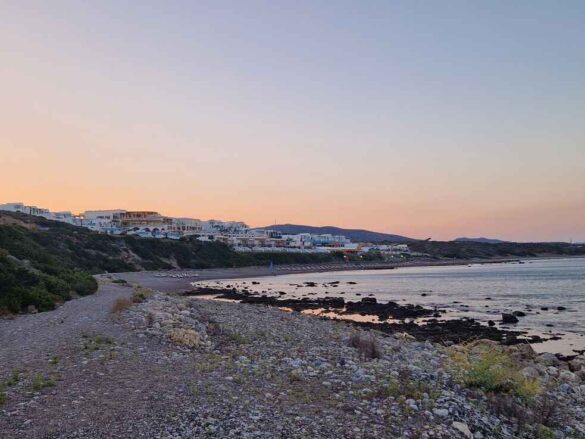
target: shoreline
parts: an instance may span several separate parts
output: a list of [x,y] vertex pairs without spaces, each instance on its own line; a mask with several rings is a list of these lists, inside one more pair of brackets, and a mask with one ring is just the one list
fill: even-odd
[[[447,303],[439,305],[441,315],[427,316],[428,320],[412,319],[405,314],[406,320],[397,319],[364,322],[358,314],[354,320],[339,308],[331,310],[328,305],[318,314],[315,303],[296,303],[292,300],[293,307],[298,311],[311,312],[318,317],[347,320],[359,326],[377,328],[388,333],[407,332],[421,340],[446,341],[457,343],[475,338],[487,338],[503,343],[534,343],[543,345],[543,351],[554,352],[570,357],[580,354],[581,344],[578,338],[574,338],[571,332],[560,337],[545,330],[527,330],[507,325],[503,327],[495,326],[492,321],[454,315],[446,317],[454,311]],[[344,271],[362,271],[418,267],[478,265],[504,263],[521,263],[525,261],[552,259],[540,257],[522,260],[516,259],[472,259],[452,261],[422,261],[418,263],[366,264],[311,264],[307,266],[282,266],[271,272],[267,267],[250,267],[223,269],[189,270],[179,270],[127,273],[107,275],[113,279],[119,278],[131,283],[135,282],[145,287],[169,293],[186,293],[210,281],[235,281],[272,276],[293,275],[316,273],[332,273]],[[271,303],[272,298],[264,303],[259,291],[253,296],[242,296],[241,293],[247,294],[251,291],[241,290],[241,285],[231,299],[239,302],[256,303],[287,308],[287,304],[281,305]],[[377,318],[375,305],[367,317]],[[231,289],[238,285],[224,284],[223,288]],[[434,305],[420,303],[429,311]],[[281,296],[285,301],[292,298]],[[377,307],[385,307],[380,302]],[[573,259],[571,258],[553,258],[557,259]],[[219,290],[218,294],[227,292]]]
[[244,279],[257,277],[280,276],[290,274],[321,273],[344,271],[365,271],[386,270],[411,267],[458,266],[473,264],[482,264],[520,263],[524,260],[529,260],[538,258],[500,258],[496,259],[476,259],[431,261],[433,260],[384,263],[299,264],[275,265],[272,270],[264,266],[260,266],[192,269],[194,268],[163,270],[112,273],[98,274],[93,277],[99,278],[123,279],[128,282],[140,282],[143,286],[166,292],[175,292],[181,288],[190,288],[191,282],[198,281]]

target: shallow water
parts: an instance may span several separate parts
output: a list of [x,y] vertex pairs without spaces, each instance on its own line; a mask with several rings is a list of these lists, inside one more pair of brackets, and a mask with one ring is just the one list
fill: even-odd
[[[299,274],[226,281],[218,283],[239,287],[248,286],[251,291],[273,293],[284,291],[287,297],[339,296],[349,300],[359,300],[363,297],[373,296],[382,302],[392,301],[417,304],[445,309],[456,316],[469,316],[485,322],[489,320],[500,321],[502,312],[524,311],[527,317],[519,317],[520,323],[506,327],[542,334],[564,334],[563,341],[534,347],[540,349],[569,353],[574,349],[585,349],[585,258],[528,260],[523,263],[483,264],[468,266],[422,267],[408,267],[391,270],[357,271]],[[316,282],[317,287],[295,286],[305,282]],[[339,280],[338,286],[322,285]],[[566,307],[565,311],[557,311],[558,306]],[[251,282],[260,282],[254,286]]]

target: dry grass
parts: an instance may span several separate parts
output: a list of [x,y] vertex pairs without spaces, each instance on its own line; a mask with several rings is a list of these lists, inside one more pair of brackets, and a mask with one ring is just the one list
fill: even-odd
[[373,334],[364,334],[359,332],[355,332],[350,336],[349,341],[349,345],[354,348],[358,350],[360,357],[365,360],[376,359],[382,357],[382,351],[380,346],[376,338]]
[[114,303],[112,309],[112,313],[113,313],[119,316],[123,312],[129,308],[133,303],[134,302],[130,299],[126,298],[118,298]]
[[171,331],[169,335],[169,339],[175,344],[192,348],[198,347],[201,343],[201,339],[199,335],[196,331],[190,329],[180,328],[176,328]]

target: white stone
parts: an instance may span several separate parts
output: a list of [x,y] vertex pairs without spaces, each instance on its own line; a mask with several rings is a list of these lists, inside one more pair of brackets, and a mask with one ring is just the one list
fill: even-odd
[[474,439],[474,437],[467,424],[460,422],[456,421],[452,423],[452,427],[464,434],[466,438],[470,439]]

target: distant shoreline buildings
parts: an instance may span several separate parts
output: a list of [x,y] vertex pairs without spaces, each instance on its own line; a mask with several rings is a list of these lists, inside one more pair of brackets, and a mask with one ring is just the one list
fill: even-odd
[[224,243],[237,252],[278,252],[323,253],[335,252],[356,253],[378,252],[390,256],[409,254],[408,244],[375,245],[370,243],[354,243],[344,236],[340,235],[303,233],[295,234],[284,234],[278,231],[266,229],[252,229],[242,222],[210,220],[203,221],[198,219],[168,217],[154,211],[129,211],[122,209],[100,210],[89,210],[77,215],[68,211],[52,212],[48,209],[26,205],[21,202],[0,204],[0,211],[15,212],[43,217],[50,220],[58,221],[89,229],[96,232],[113,235],[133,235],[146,238],[173,239],[178,240],[182,238],[192,236],[201,241],[215,241]]

